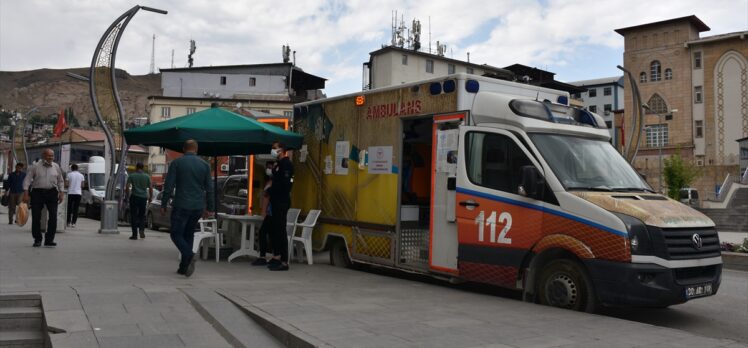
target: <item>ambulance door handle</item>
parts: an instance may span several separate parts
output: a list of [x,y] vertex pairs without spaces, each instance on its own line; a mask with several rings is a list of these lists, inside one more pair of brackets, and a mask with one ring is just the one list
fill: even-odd
[[467,200],[469,201],[463,201],[459,202],[459,205],[465,207],[478,207],[480,204],[472,200]]

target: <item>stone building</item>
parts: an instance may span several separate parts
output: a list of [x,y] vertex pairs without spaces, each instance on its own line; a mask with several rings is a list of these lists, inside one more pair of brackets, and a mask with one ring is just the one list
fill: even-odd
[[[649,106],[645,113],[644,128],[635,167],[648,176],[648,181],[656,190],[662,187],[660,178],[662,158],[678,152],[687,160],[703,167],[703,175],[694,186],[707,194],[702,196],[711,197],[728,174],[737,175],[739,170],[739,149],[736,140],[748,136],[748,31],[701,37],[700,33],[711,29],[694,15],[619,29],[615,31],[624,37],[624,67],[635,76],[643,102]],[[625,119],[631,119],[634,108],[630,84],[626,83],[624,97]]]

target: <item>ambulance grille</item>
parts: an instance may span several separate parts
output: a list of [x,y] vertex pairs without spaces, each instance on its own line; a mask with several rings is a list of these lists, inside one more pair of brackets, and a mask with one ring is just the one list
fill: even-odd
[[[720,255],[720,248],[718,235],[716,229],[712,228],[680,228],[676,229],[661,229],[667,250],[671,260],[715,257]],[[694,235],[698,235],[701,240],[701,246],[697,248],[697,244],[694,240]]]

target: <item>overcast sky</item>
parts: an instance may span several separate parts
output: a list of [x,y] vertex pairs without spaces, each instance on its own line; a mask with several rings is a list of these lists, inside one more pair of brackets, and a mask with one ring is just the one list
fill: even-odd
[[[712,30],[701,34],[705,36],[748,30],[748,0],[670,0],[660,1],[620,0],[492,0],[488,1],[424,0],[310,0],[306,1],[232,0],[144,0],[138,4],[169,11],[167,16],[141,10],[132,20],[123,35],[118,52],[116,66],[136,75],[147,74],[150,69],[152,34],[156,35],[155,68],[170,68],[173,49],[175,67],[186,67],[190,38],[196,41],[195,66],[277,63],[282,61],[281,46],[288,43],[295,52],[297,65],[308,72],[328,79],[326,93],[331,96],[359,91],[361,87],[362,63],[368,61],[369,53],[390,42],[392,10],[403,16],[408,27],[415,17],[422,23],[422,47],[429,47],[429,17],[432,48],[437,40],[446,44],[448,57],[465,60],[469,51],[471,62],[502,67],[518,63],[555,72],[557,80],[572,81],[620,75],[615,65],[622,63],[623,39],[614,29],[691,15],[697,15]],[[121,0],[0,0],[0,71],[16,71],[46,68],[89,67],[97,41],[112,22],[137,3]]]

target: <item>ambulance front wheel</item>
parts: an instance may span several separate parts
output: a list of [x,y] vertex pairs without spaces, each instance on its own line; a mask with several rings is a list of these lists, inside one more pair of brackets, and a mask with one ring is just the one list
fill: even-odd
[[331,241],[330,252],[330,263],[335,266],[348,268],[352,266],[352,262],[348,254],[348,251],[345,242],[342,238],[336,238]]
[[596,299],[594,292],[594,288],[587,273],[579,263],[566,259],[560,259],[549,262],[540,272],[537,284],[537,293],[541,304],[557,307],[592,313],[595,309]]

